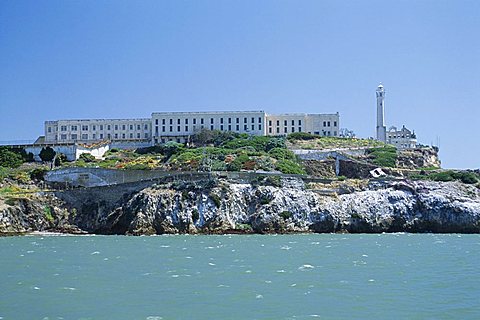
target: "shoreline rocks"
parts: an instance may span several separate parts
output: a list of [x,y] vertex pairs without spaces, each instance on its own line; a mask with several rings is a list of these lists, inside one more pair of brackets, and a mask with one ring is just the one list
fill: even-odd
[[70,233],[114,234],[141,235],[187,233],[196,234],[251,233],[330,233],[334,232],[357,233],[407,232],[460,233],[480,233],[480,190],[473,186],[455,182],[405,181],[372,181],[368,183],[353,183],[327,190],[310,189],[300,180],[289,178],[281,180],[281,185],[238,183],[222,180],[183,184],[132,184],[54,192],[54,197],[37,196],[31,199],[20,199],[12,205],[0,202],[0,234],[21,233],[36,231],[56,231]]

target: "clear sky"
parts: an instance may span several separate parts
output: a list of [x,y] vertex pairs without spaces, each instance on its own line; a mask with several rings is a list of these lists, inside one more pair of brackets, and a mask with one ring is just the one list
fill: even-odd
[[437,0],[387,1],[279,1],[227,1],[174,0],[170,1],[86,1],[41,1],[1,0],[0,5],[0,137],[1,141],[33,139],[42,134],[44,120],[80,118],[115,118],[148,117],[154,111],[264,110],[270,113],[286,113],[290,112],[323,113],[340,112],[341,126],[354,130],[358,137],[375,136],[375,90],[380,81],[386,88],[386,125],[404,125],[416,131],[419,142],[426,144],[439,142],[444,168],[480,168],[480,110],[480,1]]

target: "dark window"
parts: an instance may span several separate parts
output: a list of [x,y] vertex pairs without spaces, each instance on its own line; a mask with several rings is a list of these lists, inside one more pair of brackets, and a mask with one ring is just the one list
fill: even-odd
[[131,125],[129,126],[130,130],[133,130],[133,125]]
[[[239,131],[239,125],[236,125],[236,130]],[[237,119],[238,119],[238,118],[237,117]]]
[[180,124],[180,119],[177,119],[177,124]]
[[301,132],[302,131],[301,127],[298,127],[298,132]]
[[185,126],[185,131],[189,132],[188,131],[188,126]]
[[[236,118],[236,123],[239,123],[239,118]],[[237,128],[237,130],[238,130],[238,129]]]
[[155,132],[157,135],[159,130],[157,129],[159,129],[158,126],[155,126]]
[[329,120],[327,123],[328,128],[329,126],[330,128],[330,124],[331,124]]
[[221,132],[222,131],[224,130],[224,126],[222,124],[220,127]]
[[279,134],[280,133],[280,129],[278,126],[276,129],[276,133]]
[[210,130],[214,130],[214,126],[212,124],[210,127]]
[[255,127],[252,123],[251,128],[253,132],[255,129]]
[[298,120],[298,125],[302,125],[302,121],[300,120]]
[[155,124],[158,125],[158,119],[155,119]]
[[230,125],[231,121],[231,118],[228,118],[228,122]]
[[122,125],[122,130],[126,130],[126,125]]
[[228,131],[229,131],[233,130],[231,129],[231,125],[228,125]]
[[185,119],[185,124],[188,124],[188,119],[189,118]]
[[287,127],[284,127],[284,133],[287,133],[288,131]]
[[280,121],[278,119],[276,122],[277,127],[278,126],[280,125]]
[[337,122],[335,120],[333,126],[336,127],[337,126]]
[[[212,118],[210,118],[210,123],[213,124],[214,123],[214,119]],[[212,130],[213,130],[213,129],[212,128]]]
[[268,125],[271,126],[272,126],[272,122],[273,121],[269,120]]
[[260,116],[258,119],[258,123],[262,123],[262,118]]
[[204,124],[204,120],[205,119],[201,118],[201,124]]
[[165,125],[165,119],[162,119],[162,125]]
[[269,133],[272,133],[272,129],[273,128],[269,127]]
[[[247,131],[248,130],[247,125],[244,125],[244,130]],[[245,117],[245,119],[246,119],[246,118]]]
[[323,121],[323,126],[326,127],[326,121]]
[[296,124],[295,123],[293,119],[292,122],[291,120],[292,126]]
[[254,123],[254,117],[252,117],[251,120],[252,123]]
[[193,124],[196,124],[196,119],[194,117],[193,122]]
[[173,132],[173,126],[170,126],[169,129],[170,132]]
[[247,123],[247,118],[245,116],[244,121],[244,123]]
[[262,130],[262,126],[260,125],[258,125],[258,129],[261,130]]
[[165,132],[165,126],[162,126],[162,132]]
[[220,118],[220,123],[223,124],[224,123],[224,119],[222,118]]
[[177,131],[180,132],[181,130],[180,126],[177,126]]
[[173,119],[168,119],[170,120],[169,123],[172,124],[173,124]]
[[288,124],[287,120],[284,120],[284,126],[287,126]]
[[293,126],[291,129],[291,132],[295,132],[295,130]]

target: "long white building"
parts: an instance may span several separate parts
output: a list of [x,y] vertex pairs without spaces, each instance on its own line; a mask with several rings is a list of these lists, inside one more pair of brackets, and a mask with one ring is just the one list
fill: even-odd
[[224,112],[153,112],[151,118],[135,119],[90,119],[45,121],[45,136],[44,143],[48,144],[63,143],[76,143],[91,144],[103,141],[109,141],[129,143],[140,143],[161,144],[169,141],[186,142],[190,136],[203,129],[226,131],[256,135],[285,135],[295,132],[304,132],[324,136],[339,136],[340,121],[338,112],[334,114],[306,114],[302,113],[286,114],[268,114],[264,111],[228,111]]

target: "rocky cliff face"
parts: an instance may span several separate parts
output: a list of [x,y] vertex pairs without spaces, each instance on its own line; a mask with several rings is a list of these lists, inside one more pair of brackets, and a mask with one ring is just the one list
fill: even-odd
[[307,189],[301,180],[284,179],[275,183],[248,184],[225,181],[207,181],[191,183],[142,186],[96,188],[58,193],[54,205],[50,205],[53,217],[45,218],[45,205],[35,202],[10,206],[3,204],[0,208],[0,232],[22,232],[32,230],[83,230],[90,233],[111,234],[125,234],[204,233],[250,232],[265,233],[290,232],[443,232],[480,233],[480,191],[475,187],[456,183],[420,182],[374,182],[324,190]]

